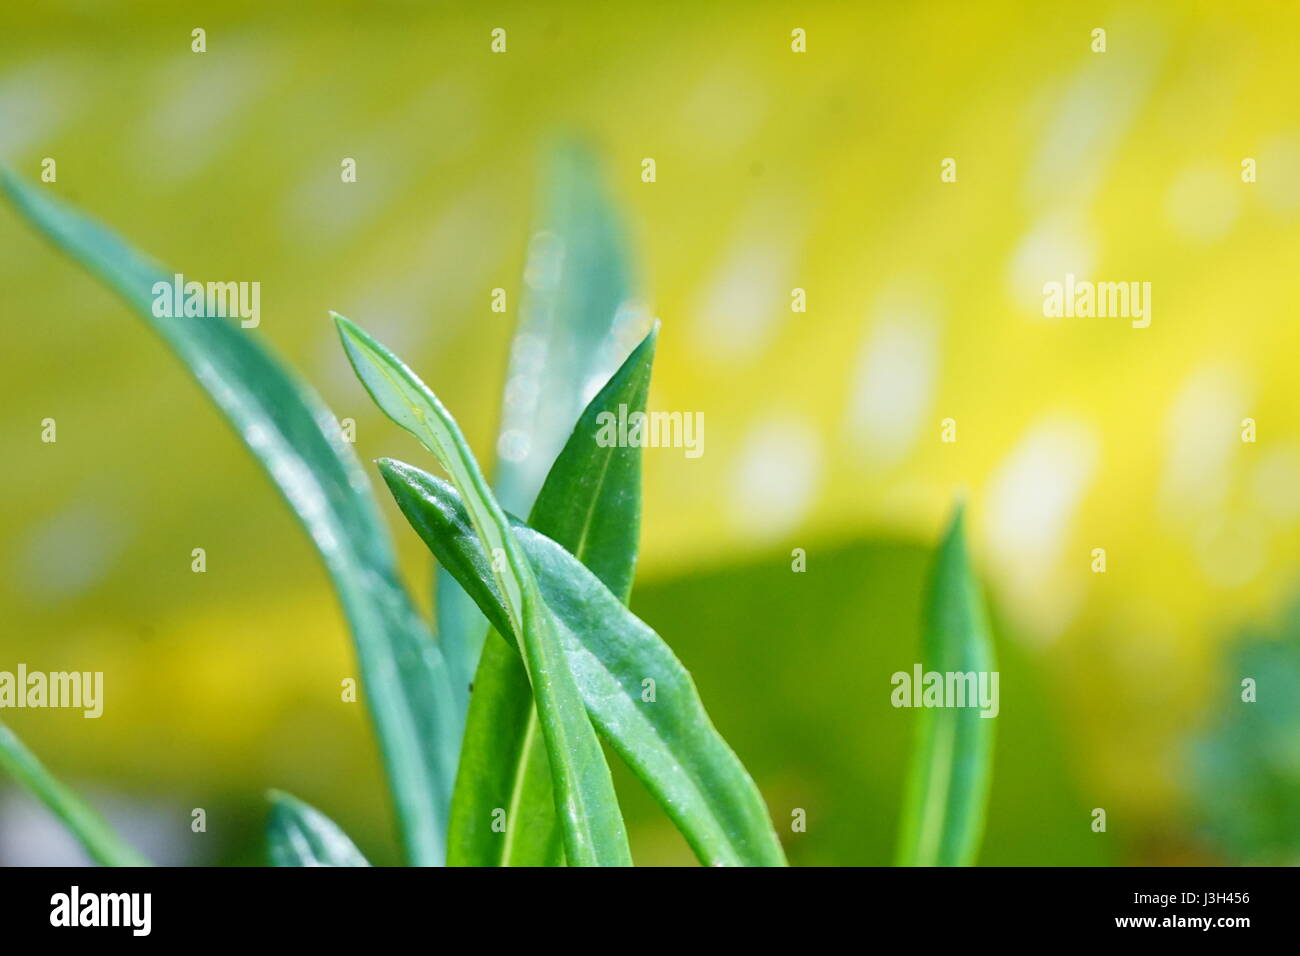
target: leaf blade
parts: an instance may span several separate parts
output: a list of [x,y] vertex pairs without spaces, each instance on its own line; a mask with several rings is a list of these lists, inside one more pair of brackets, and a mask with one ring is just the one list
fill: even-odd
[[[501,866],[557,865],[553,832],[559,826],[549,805],[549,782],[538,768],[545,768],[545,743],[538,730],[527,675],[518,656],[490,634],[480,662],[467,721],[466,743],[453,797],[449,859],[460,865]],[[644,411],[657,338],[657,324],[588,404],[548,474],[530,515],[530,524],[552,537],[596,573],[625,603],[630,595],[639,539],[640,509],[640,446],[595,441],[602,416]],[[510,804],[502,832],[490,827],[480,808]]]
[[[498,499],[505,510],[519,514],[529,513],[545,480],[588,401],[584,389],[589,382],[604,383],[614,374],[632,341],[621,339],[620,309],[631,297],[632,280],[624,232],[602,183],[598,162],[589,150],[571,142],[560,144],[550,156],[543,207],[530,246],[519,312],[521,319],[512,346],[507,378],[518,398],[504,406],[497,444],[522,453],[501,456],[495,481]],[[539,345],[548,360],[536,361]]]
[[454,708],[446,667],[429,632],[398,581],[391,543],[365,474],[332,415],[319,397],[250,336],[231,322],[215,318],[170,319],[153,316],[154,286],[173,279],[165,270],[98,223],[0,169],[0,183],[17,209],[59,248],[111,288],[163,338],[210,397],[266,471],[313,540],[337,590],[355,642],[368,708],[376,726],[407,859],[417,865],[440,865],[444,859],[444,836],[463,718]]
[[627,416],[645,410],[658,333],[657,323],[583,411],[563,449],[546,478],[529,518],[529,526],[561,545],[583,563],[625,604],[630,597],[638,552],[641,509],[641,449],[639,444],[601,443],[598,438],[602,423],[621,414]]
[[552,614],[538,592],[537,583],[506,518],[491,492],[456,422],[431,390],[395,355],[347,319],[335,313],[339,334],[358,378],[385,414],[420,440],[435,455],[462,492],[474,533],[487,551],[505,560],[491,562],[490,573],[504,597],[505,630],[515,635],[530,676],[550,759],[557,810],[564,830],[566,855],[572,865],[631,865],[630,853],[609,770],[556,636]]
[[[592,721],[680,828],[702,862],[711,865],[784,865],[784,856],[761,797],[750,776],[709,720],[690,675],[659,636],[629,611],[589,569],[556,543],[513,518],[514,532],[534,568],[543,596],[554,613],[564,647]],[[415,467],[384,458],[379,467],[404,514],[441,563],[452,571],[494,625],[506,623],[504,600],[486,571],[488,557],[473,533],[458,494],[447,483]],[[653,676],[658,700],[649,706],[642,701],[642,678]]]
[[[624,337],[638,319],[620,311],[631,297],[632,282],[625,233],[602,182],[601,170],[591,151],[573,142],[560,142],[551,152],[545,175],[542,204],[530,243],[507,371],[511,399],[503,404],[497,447],[511,451],[498,457],[492,486],[503,509],[519,514],[530,513],[539,489],[583,409],[586,384],[606,381],[615,371],[625,350]],[[455,675],[468,681],[476,669],[488,625],[451,576],[439,569],[437,577],[438,635]],[[539,350],[547,356],[545,363],[536,361]]]
[[[974,706],[925,708],[920,713],[904,798],[896,862],[905,866],[964,866],[974,864],[982,835],[992,771],[993,721]],[[921,665],[923,672],[994,674],[996,665],[986,613],[965,544],[963,511],[958,507],[937,552],[928,593]]]
[[290,794],[273,790],[268,795],[272,803],[272,809],[267,826],[268,855],[274,867],[366,867],[371,866],[356,846],[340,827],[317,809]]
[[[522,659],[494,629],[489,629],[474,684],[459,772],[453,796],[448,856],[450,866],[556,866],[564,864],[563,838],[554,803],[545,742],[538,740],[539,729],[531,688]],[[497,809],[505,810],[504,821],[494,818]]]
[[0,722],[0,766],[51,810],[77,839],[94,861],[106,866],[149,866],[149,862],[117,835],[99,813],[51,774],[39,760],[4,723]]

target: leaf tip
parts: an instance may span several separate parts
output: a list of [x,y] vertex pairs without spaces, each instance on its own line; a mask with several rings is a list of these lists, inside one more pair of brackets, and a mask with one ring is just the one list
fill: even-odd
[[624,363],[624,367],[639,367],[644,370],[643,374],[649,375],[648,369],[654,357],[657,344],[658,335],[661,327],[661,321],[655,317],[648,331],[642,339],[630,353]]
[[339,313],[333,310],[328,310],[328,313],[340,334],[346,337],[355,336],[360,330],[351,320]]
[[948,522],[942,538],[943,546],[958,545],[965,551],[965,537],[967,502],[967,496],[965,490],[959,490],[956,495]]
[[400,505],[403,497],[399,493],[404,489],[408,490],[413,485],[418,485],[417,476],[421,474],[419,469],[405,462],[386,457],[374,460],[383,480],[398,499]]

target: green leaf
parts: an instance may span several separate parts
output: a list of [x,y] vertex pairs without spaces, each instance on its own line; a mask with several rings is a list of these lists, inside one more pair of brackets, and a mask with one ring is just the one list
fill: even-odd
[[0,766],[46,805],[65,825],[95,861],[106,866],[149,866],[149,862],[123,841],[97,812],[51,775],[41,762],[4,724],[0,722]]
[[[521,658],[508,641],[491,631],[483,649],[475,680],[452,805],[448,844],[449,866],[557,866],[565,864],[562,829],[556,814],[547,750],[540,729],[527,672]],[[498,821],[497,809],[506,811],[504,821]]]
[[631,865],[630,851],[609,770],[556,634],[551,612],[541,598],[535,578],[505,516],[491,492],[454,419],[422,381],[393,354],[344,317],[335,315],[341,338],[355,372],[380,408],[395,422],[416,436],[440,461],[464,496],[473,526],[485,550],[494,556],[490,570],[505,601],[506,617],[493,624],[514,635],[527,667],[549,755],[557,809],[563,829],[567,858],[572,865]]
[[[520,659],[503,641],[489,638],[480,660],[453,801],[449,846],[450,865],[502,866],[557,865],[558,825],[553,813],[543,737],[539,732],[527,677]],[[601,578],[625,604],[630,594],[638,546],[640,517],[640,447],[598,444],[595,439],[602,415],[644,411],[657,335],[657,326],[631,354],[586,408],[543,485],[529,523],[563,546]],[[493,828],[484,808],[509,807],[503,830]]]
[[354,637],[369,710],[375,722],[408,860],[415,865],[440,865],[445,857],[444,839],[464,713],[456,708],[444,662],[429,632],[397,579],[393,549],[367,478],[333,416],[317,395],[259,344],[254,334],[220,318],[160,318],[153,316],[154,283],[171,283],[171,273],[134,251],[111,231],[5,172],[0,180],[17,208],[55,244],[112,288],[161,335],[213,400],[278,487],[315,542],[339,594]]
[[273,790],[268,795],[272,803],[267,832],[268,852],[272,865],[279,867],[307,867],[311,866],[362,867],[370,865],[348,836],[330,819],[310,805],[286,793]]
[[[507,377],[510,400],[504,403],[497,448],[505,449],[496,462],[493,488],[504,510],[528,514],[543,481],[582,410],[589,383],[608,380],[646,319],[619,311],[632,296],[623,231],[602,185],[599,167],[591,152],[574,143],[562,143],[552,151],[542,192],[544,198],[527,257]],[[436,579],[438,638],[459,692],[464,690],[476,670],[488,623],[453,578],[440,568]]]
[[1300,739],[1300,601],[1297,597],[1274,618],[1275,624],[1250,623],[1230,640],[1219,673],[1242,681],[1229,694],[1214,693],[1208,717],[1194,732],[1188,756],[1192,817],[1199,834],[1225,863],[1255,866],[1294,866],[1300,859],[1300,779],[1297,744]]
[[644,411],[646,403],[658,331],[657,323],[583,412],[546,479],[530,515],[529,526],[561,545],[593,572],[624,604],[630,598],[639,544],[641,501],[641,450],[639,445],[602,444],[596,439],[603,421]]
[[456,708],[463,720],[470,703],[469,689],[482,649],[488,625],[475,605],[451,575],[439,567],[436,573],[436,599],[437,643],[446,663]]
[[[608,742],[652,793],[684,835],[702,862],[712,865],[784,865],[784,857],[760,794],[742,765],[709,721],[691,677],[660,637],[628,610],[591,571],[557,543],[512,518],[515,535],[531,563],[545,601],[552,609],[561,642],[591,718]],[[379,467],[404,514],[444,566],[454,573],[494,626],[508,627],[506,604],[490,573],[487,553],[476,538],[459,497],[447,483],[412,466],[382,459]],[[643,700],[646,678],[655,681],[654,702]]]
[[619,312],[632,296],[625,237],[602,185],[599,166],[589,151],[573,143],[564,143],[552,152],[542,210],[529,250],[519,311],[520,319],[512,347],[507,378],[514,399],[504,405],[497,447],[502,448],[495,483],[502,508],[519,515],[527,513],[596,386],[607,381],[620,366],[627,350],[644,336],[648,320]]
[[[924,708],[917,714],[917,733],[904,800],[897,863],[906,866],[958,866],[974,864],[983,832],[991,773],[995,717],[984,717],[980,706]],[[966,550],[962,511],[959,506],[939,548],[928,594],[921,663],[923,672],[956,673],[994,674],[996,666],[986,612]]]

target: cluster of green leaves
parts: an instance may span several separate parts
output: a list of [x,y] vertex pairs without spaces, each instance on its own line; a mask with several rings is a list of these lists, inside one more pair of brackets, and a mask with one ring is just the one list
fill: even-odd
[[[152,286],[170,276],[107,229],[5,172],[2,185],[18,209],[57,245],[109,285],[167,341],[264,467],[314,540],[334,583],[349,622],[408,862],[414,865],[631,865],[631,853],[601,739],[650,791],[705,865],[783,865],[786,860],[757,787],[709,719],[689,674],[657,633],[628,610],[640,527],[640,449],[596,444],[597,418],[622,406],[644,410],[658,327],[636,346],[583,409],[576,386],[600,368],[597,344],[606,342],[627,282],[609,212],[590,188],[583,158],[571,153],[562,163],[549,225],[568,241],[563,273],[540,308],[572,318],[547,323],[565,365],[538,384],[543,403],[526,423],[542,460],[540,489],[538,458],[504,465],[495,495],[454,419],[430,389],[396,356],[345,317],[334,315],[344,349],[361,383],[387,416],[419,440],[451,479],[449,483],[410,464],[382,459],[378,469],[402,512],[439,562],[439,636],[435,639],[398,580],[391,543],[362,470],[332,415],[312,390],[232,322],[157,320],[151,311]],[[924,711],[899,862],[915,864],[970,863],[977,848],[989,780],[990,728],[972,711]],[[992,666],[987,631],[957,516],[939,553],[925,653],[928,668]],[[273,790],[268,837],[270,859],[277,865],[367,865],[362,855],[335,822],[298,799]],[[47,803],[100,863],[142,863],[92,812],[52,779],[12,735],[0,727],[0,761]],[[507,511],[500,498],[529,513],[526,522]]]

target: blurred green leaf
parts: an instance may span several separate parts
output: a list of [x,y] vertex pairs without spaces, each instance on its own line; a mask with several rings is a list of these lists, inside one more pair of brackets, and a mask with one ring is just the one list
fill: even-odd
[[217,405],[270,476],[313,539],[337,588],[356,643],[367,703],[377,729],[408,860],[415,865],[440,865],[445,857],[444,837],[463,719],[454,704],[445,664],[427,629],[397,579],[391,543],[364,473],[332,414],[315,393],[263,348],[254,334],[220,318],[160,318],[153,316],[154,283],[171,283],[171,274],[131,248],[112,232],[4,171],[0,180],[17,208],[61,249],[112,288],[161,335]]
[[[969,706],[924,708],[916,715],[917,733],[905,792],[897,863],[908,866],[957,866],[974,864],[984,828],[992,766],[993,719],[983,716],[979,707]],[[983,601],[966,551],[962,510],[958,508],[939,548],[927,596],[921,659],[923,672],[994,672],[996,665]]]
[[0,766],[45,804],[65,825],[95,861],[106,866],[149,866],[149,862],[123,841],[97,812],[51,775],[34,754],[24,746],[8,727],[0,722]]
[[[745,769],[710,722],[691,677],[662,639],[627,609],[591,571],[557,543],[514,519],[514,533],[535,570],[542,594],[553,611],[560,639],[589,713],[601,733],[655,797],[684,835],[701,861],[711,865],[784,865],[784,856],[760,794]],[[412,466],[382,459],[379,467],[405,515],[442,563],[460,580],[495,627],[509,628],[508,605],[490,577],[488,554],[476,538],[458,495],[448,484]]]
[[336,867],[362,867],[370,865],[348,836],[330,819],[310,805],[284,792],[272,790],[268,795],[273,804],[267,827],[268,854],[272,865],[279,867],[331,866]]
[[[717,726],[762,789],[792,864],[811,866],[887,866],[896,860],[900,811],[917,715],[915,709],[892,707],[888,684],[864,690],[864,675],[888,675],[915,660],[923,631],[925,596],[937,549],[908,540],[856,536],[809,547],[809,572],[792,575],[790,545],[779,542],[704,564],[692,560],[636,584],[632,610],[672,639],[674,652],[687,664]],[[1013,627],[990,608],[1003,706],[996,721],[996,785],[991,788],[987,826],[978,859],[981,866],[1116,865],[1122,862],[1118,841],[1093,834],[1086,822],[1097,803],[1095,779],[1080,778],[1051,663],[1031,641],[1015,641]],[[628,772],[614,774],[638,862],[677,866],[692,858],[688,847],[661,830],[662,809]],[[806,832],[791,832],[792,811],[806,810]],[[790,638],[805,634],[814,653],[800,653]],[[1032,827],[1026,825],[1025,807],[1033,807]]]
[[1255,865],[1300,865],[1300,600],[1285,609],[1276,632],[1253,626],[1235,641],[1217,672],[1217,706],[1209,726],[1194,735],[1189,751],[1190,793],[1197,812],[1200,833],[1228,862]]
[[393,354],[344,317],[335,315],[342,342],[356,373],[378,406],[395,422],[416,436],[438,459],[463,494],[473,526],[492,562],[481,567],[505,597],[506,617],[492,624],[515,635],[527,668],[549,754],[556,805],[563,828],[567,858],[571,865],[631,865],[630,850],[608,767],[558,638],[551,611],[541,598],[535,578],[506,517],[491,492],[457,424],[429,388]]
[[[509,398],[503,404],[493,488],[504,510],[519,514],[530,513],[538,490],[582,410],[591,383],[604,383],[619,365],[632,329],[620,327],[644,320],[632,314],[627,324],[620,321],[620,309],[630,298],[630,282],[623,233],[602,185],[599,167],[591,152],[576,143],[565,143],[552,150],[542,189],[543,203],[528,251],[506,381]],[[436,589],[438,636],[464,710],[466,688],[479,660],[487,630],[486,621],[452,576],[439,568]],[[520,666],[512,657],[497,655],[499,665]]]
[[543,193],[543,210],[528,252],[517,326],[506,379],[513,399],[504,404],[498,444],[500,452],[495,483],[502,508],[517,514],[527,513],[591,395],[616,372],[629,348],[645,335],[647,320],[637,314],[619,315],[629,298],[631,283],[623,234],[603,187],[597,162],[589,150],[567,142],[553,150]]
[[[481,659],[467,721],[466,740],[453,798],[448,861],[455,865],[558,865],[558,824],[555,819],[544,745],[522,660],[502,641],[489,638]],[[585,409],[538,496],[529,522],[567,549],[599,576],[625,604],[630,594],[638,547],[640,519],[640,446],[600,446],[595,440],[601,414],[617,414],[620,404],[629,412],[644,411],[653,359],[657,328],[633,352]],[[483,807],[508,807],[504,833],[493,830]]]
[[437,642],[446,664],[456,709],[463,716],[468,709],[470,700],[469,687],[482,651],[487,624],[475,605],[451,575],[439,567],[436,572],[436,598]]

